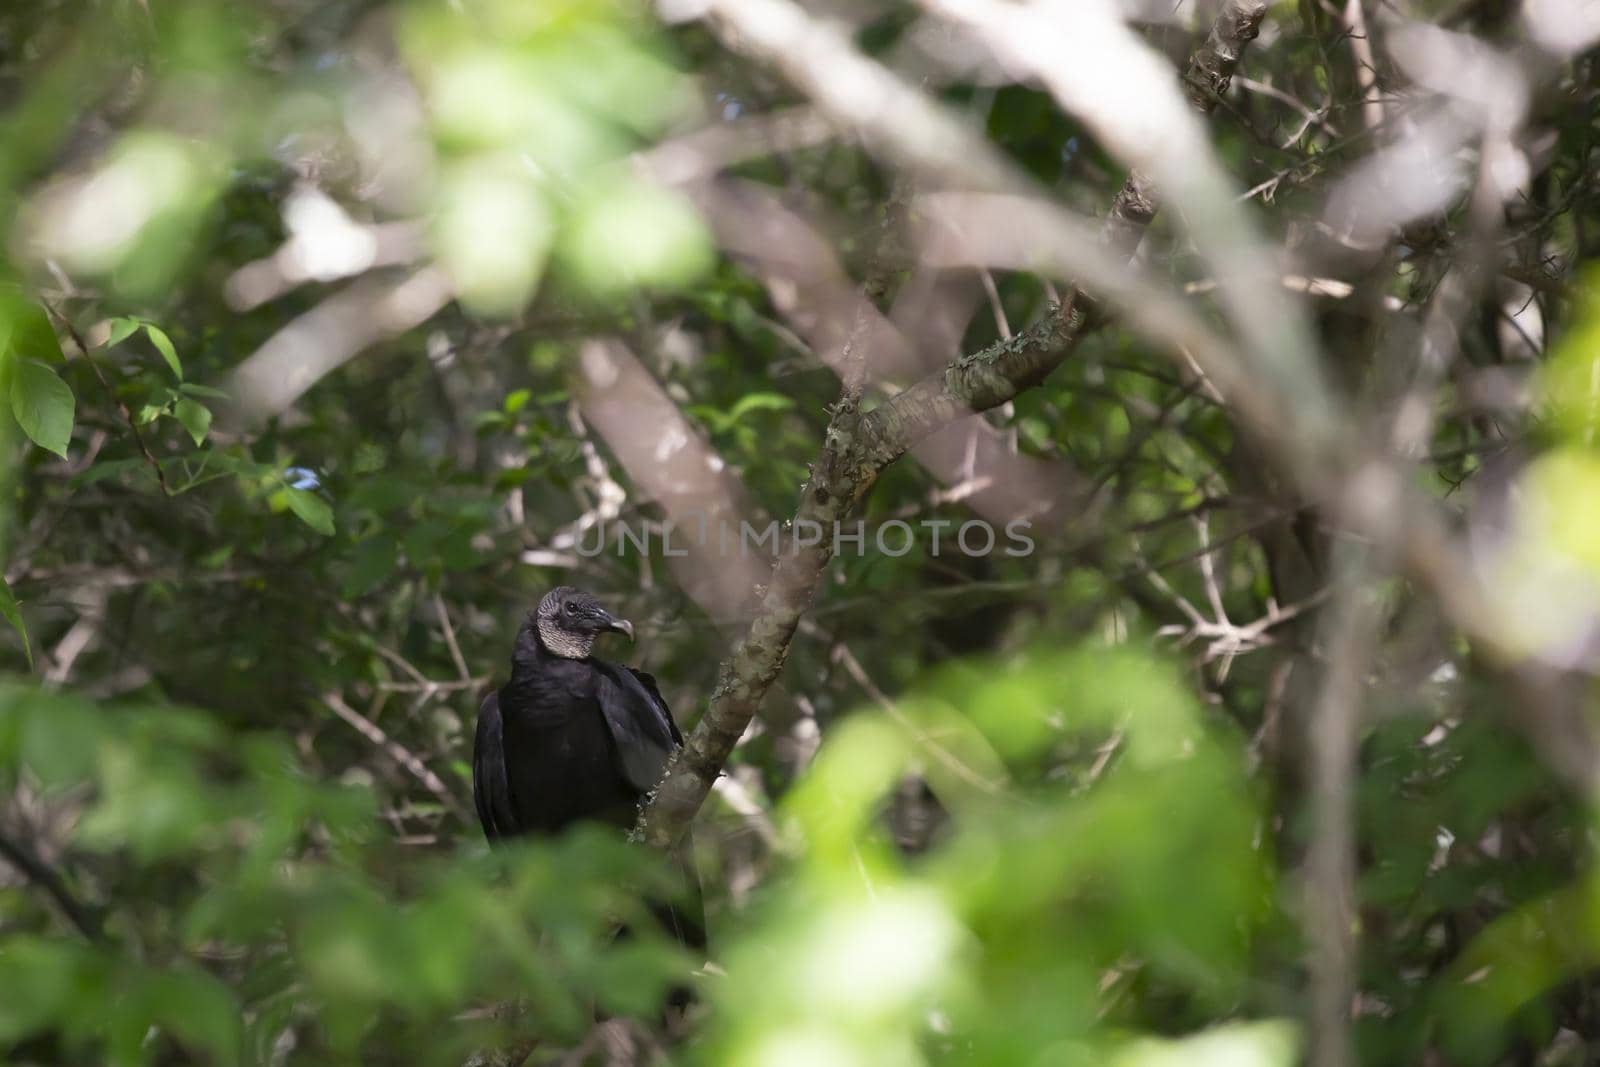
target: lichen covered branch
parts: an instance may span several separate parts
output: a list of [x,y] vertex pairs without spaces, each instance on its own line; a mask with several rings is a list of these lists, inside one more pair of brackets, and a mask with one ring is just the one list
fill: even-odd
[[[871,135],[897,162],[933,179],[955,177],[957,184],[1002,192],[1026,191],[1027,185],[994,149],[883,68],[856,52],[846,39],[785,0],[720,0],[707,5],[706,18],[730,46],[781,69],[831,120]],[[965,354],[868,412],[848,393],[833,410],[819,458],[802,493],[790,530],[830,529],[849,515],[882,471],[920,441],[961,418],[997,407],[1044,380],[1069,354],[1081,334],[1084,317],[1075,291],[1030,327],[977,352]],[[640,836],[654,847],[668,847],[687,829],[785,663],[794,634],[833,552],[830,536],[782,552],[747,633],[722,668],[706,712],[671,765],[641,819]],[[1191,81],[1199,70],[1213,95],[1226,87],[1246,43],[1253,38],[1267,6],[1256,0],[1228,0],[1209,36],[1190,61]],[[1113,206],[1102,239],[1117,248],[1133,233],[1130,254],[1154,206],[1139,219]],[[1190,95],[1202,111],[1209,111],[1216,97]],[[850,87],[873,87],[870,93],[845,91]]]

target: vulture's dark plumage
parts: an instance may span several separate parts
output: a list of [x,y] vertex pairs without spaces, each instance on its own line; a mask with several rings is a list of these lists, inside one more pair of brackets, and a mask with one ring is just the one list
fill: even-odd
[[[550,591],[518,631],[509,682],[483,700],[476,729],[473,763],[474,801],[489,842],[529,834],[556,834],[580,819],[631,828],[645,793],[654,788],[682,737],[652,676],[591,655],[596,637],[611,630],[633,636],[632,624],[608,614],[593,595],[567,586]],[[662,906],[656,909],[675,936],[688,945],[703,945],[703,924],[680,908]]]

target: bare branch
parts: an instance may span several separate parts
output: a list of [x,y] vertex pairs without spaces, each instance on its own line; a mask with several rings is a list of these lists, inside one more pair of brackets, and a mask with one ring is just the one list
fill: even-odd
[[[1361,564],[1347,562],[1335,577],[1340,589],[1327,624],[1327,665],[1311,728],[1310,764],[1312,832],[1304,886],[1312,992],[1313,1037],[1311,1061],[1314,1067],[1350,1067],[1355,1062],[1348,1022],[1355,989],[1354,935],[1356,896],[1355,774],[1365,679],[1372,655],[1377,613]],[[1361,550],[1346,546],[1346,556]]]
[[437,775],[418,757],[370,720],[349,706],[337,692],[323,693],[322,702],[339,717],[383,751],[418,780],[457,818],[470,825],[472,821],[463,805]]

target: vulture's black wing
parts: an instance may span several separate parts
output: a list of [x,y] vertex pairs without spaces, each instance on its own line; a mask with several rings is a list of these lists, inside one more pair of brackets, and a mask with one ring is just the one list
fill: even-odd
[[627,669],[646,689],[653,699],[665,720],[675,745],[679,746],[683,745],[683,738],[669,708],[661,694],[655,678],[650,673],[629,667]]
[[642,794],[657,786],[668,760],[683,740],[652,677],[621,665],[595,660],[598,670],[596,696],[615,744],[620,765],[618,769],[630,787]]
[[[655,788],[672,753],[683,744],[682,736],[652,674],[624,666],[604,662],[599,697],[621,760],[623,775],[631,786],[643,794]],[[704,949],[707,943],[704,911],[698,876],[688,852],[679,850],[674,859],[683,881],[682,890],[670,899],[654,899],[647,904],[665,932],[690,949]],[[672,1004],[680,1011],[693,998],[687,990],[679,989],[672,994]]]
[[481,704],[476,729],[473,756],[473,789],[475,806],[486,838],[492,842],[518,833],[520,828],[511,795],[505,759],[502,720],[497,692],[491,692]]

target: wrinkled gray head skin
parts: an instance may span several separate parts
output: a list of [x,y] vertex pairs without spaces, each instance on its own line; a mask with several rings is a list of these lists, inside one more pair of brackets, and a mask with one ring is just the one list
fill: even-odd
[[569,586],[562,586],[551,590],[541,599],[533,619],[541,643],[553,654],[567,658],[580,659],[589,656],[597,637],[602,633],[610,631],[625,633],[631,641],[634,635],[632,624],[607,612],[592,594]]

